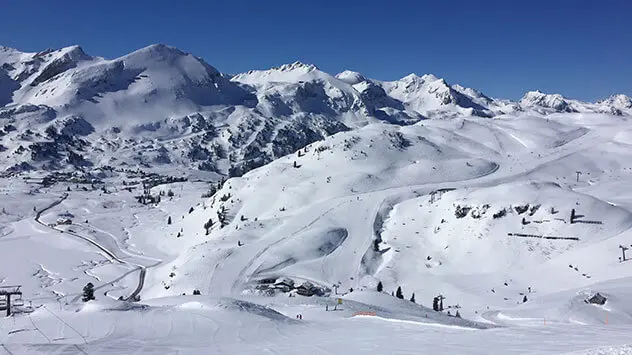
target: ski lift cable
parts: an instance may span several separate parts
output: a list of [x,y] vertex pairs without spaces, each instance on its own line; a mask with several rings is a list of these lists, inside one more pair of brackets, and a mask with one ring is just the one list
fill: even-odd
[[81,337],[85,344],[87,344],[87,341],[85,337],[73,327],[66,322],[65,321],[50,310],[44,305],[42,308],[44,309],[67,326]]
[[78,349],[82,354],[88,355],[89,354],[82,349],[76,344],[74,344],[74,347]]
[[28,314],[28,317],[30,321],[36,330],[47,339],[48,342],[51,343],[51,339],[41,330],[37,327],[30,314]]
[[13,355],[13,353],[6,348],[5,344],[0,344],[0,345],[9,355]]

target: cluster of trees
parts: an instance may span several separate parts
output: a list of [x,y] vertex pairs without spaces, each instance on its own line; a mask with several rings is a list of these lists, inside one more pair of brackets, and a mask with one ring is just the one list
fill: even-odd
[[213,196],[217,191],[217,190],[214,185],[211,185],[209,188],[209,190],[201,195],[201,198],[209,198]]
[[148,173],[150,174],[142,173],[141,175],[144,177],[148,177],[143,181],[143,185],[148,186],[149,188],[165,184],[169,184],[177,182],[184,182],[188,180],[186,177],[182,177],[164,176],[154,173]]
[[439,312],[444,310],[443,305],[443,297],[441,296],[437,296],[433,298],[433,310],[435,311],[439,311]]
[[[143,194],[136,197],[139,203],[146,204],[152,203],[157,204],[161,202],[161,197],[166,195],[171,198],[175,196],[174,192],[170,189],[166,192],[161,190],[157,196],[151,196],[151,188],[160,185],[164,184],[168,184],[176,182],[182,182],[187,181],[187,178],[181,178],[169,176],[161,176],[155,173],[147,174],[141,171],[140,172],[143,177],[147,176],[150,177],[142,181],[143,190]],[[124,181],[124,186],[128,183]],[[131,187],[127,190],[131,192]]]
[[[227,212],[227,211],[223,204],[217,212],[217,217],[220,229],[226,226]],[[205,230],[205,235],[211,234],[210,233],[210,232],[215,223],[211,217],[208,221],[204,223],[203,227]],[[242,215],[242,220],[244,220],[243,216]]]
[[[397,289],[394,294],[393,292],[392,295],[400,299],[404,299],[404,296],[400,285]],[[377,291],[379,292],[383,292],[383,285],[381,281],[379,281],[377,285]],[[412,295],[410,299],[411,302],[415,303],[415,295],[413,292]]]
[[219,223],[220,228],[223,228],[226,224],[227,211],[223,205],[222,205],[218,211],[217,210],[217,215]]
[[216,194],[217,192],[218,191],[222,189],[224,184],[226,181],[224,177],[223,177],[216,183],[218,184],[210,184],[209,186],[209,190],[201,195],[202,198],[209,198]]
[[148,186],[143,183],[143,194],[139,196],[136,196],[138,202],[144,205],[149,204],[156,204],[160,203],[161,199],[161,195],[164,195],[164,192],[162,192],[156,196],[151,195],[151,187]]
[[[443,306],[443,302],[444,296],[436,296],[433,300],[433,310],[437,312],[441,312],[444,310]],[[397,290],[390,294],[400,299],[404,299],[404,295],[401,286],[398,286]],[[383,292],[383,284],[380,280],[377,285],[377,292]],[[411,302],[416,303],[415,296],[413,292],[410,299]],[[459,311],[457,309],[455,317],[461,318]],[[526,303],[526,295],[524,301]],[[448,316],[450,313],[448,310]]]

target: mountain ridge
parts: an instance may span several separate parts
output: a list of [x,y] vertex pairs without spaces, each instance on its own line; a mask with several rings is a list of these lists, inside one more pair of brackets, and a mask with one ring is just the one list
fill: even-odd
[[[110,60],[108,61],[119,59],[144,50],[149,51],[153,49],[168,50],[187,55],[194,55],[183,51],[176,47],[161,43],[154,43],[138,49],[128,54],[112,59],[105,59],[101,57],[94,57],[87,54],[80,45],[73,45],[56,49],[49,48],[38,52],[24,52],[16,48],[0,45],[0,52],[13,52],[19,55],[31,55],[37,57],[56,52],[65,50],[71,52],[76,51],[89,58],[95,59]],[[286,71],[301,68],[307,68],[308,71],[321,69],[316,65],[298,60],[290,62],[266,69],[254,69],[239,73],[231,74],[233,76],[255,72],[260,72],[272,70]],[[364,80],[370,80],[378,82],[389,82],[404,81],[411,77],[421,78],[425,80],[435,80],[439,79],[445,81],[445,79],[439,78],[431,73],[427,73],[420,76],[416,73],[411,73],[395,80],[388,80],[370,79],[363,74],[352,70],[346,70],[334,75],[336,77],[347,74],[353,74],[357,75]],[[613,98],[620,97],[625,98],[629,105],[632,99],[624,94],[613,94],[607,97],[597,100],[593,102],[570,98],[557,93],[552,93],[548,94],[544,93],[546,95],[558,95],[565,99],[580,102],[597,104],[595,103],[605,102]],[[530,93],[536,92],[542,93],[539,89],[525,91],[522,99]],[[522,100],[514,100],[498,98],[498,99],[507,101],[518,102]],[[207,63],[202,57],[194,57],[203,62]],[[480,94],[484,94],[478,90],[469,88],[464,89],[474,90]],[[450,86],[464,87],[457,83]],[[223,75],[229,75],[225,73],[220,73]],[[1,55],[0,59],[3,59]]]
[[[429,119],[448,119],[462,117],[494,118],[515,115],[546,115],[554,113],[604,113],[620,116],[632,115],[632,100],[624,95],[615,95],[594,103],[587,103],[537,91],[527,92],[520,101],[494,99],[477,90],[450,83],[432,74],[410,74],[398,80],[384,81],[368,78],[361,73],[346,71],[333,75],[323,71],[315,65],[297,61],[265,70],[253,70],[232,75],[224,74],[201,58],[164,44],[153,44],[111,60],[89,55],[78,45],[29,53],[6,47],[0,47],[0,113],[2,128],[0,132],[1,158],[0,170],[84,168],[107,165],[154,167],[172,163],[221,175],[239,175],[332,134],[378,123],[410,125]],[[133,145],[143,144],[147,150],[134,153]],[[62,134],[50,136],[53,129]],[[69,127],[78,124],[80,128]]]

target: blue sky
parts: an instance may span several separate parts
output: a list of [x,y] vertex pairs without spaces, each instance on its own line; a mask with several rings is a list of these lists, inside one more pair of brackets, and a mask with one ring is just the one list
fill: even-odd
[[432,73],[449,81],[478,89],[491,96],[518,99],[528,90],[538,89],[584,100],[595,100],[617,92],[632,95],[632,0],[502,0],[498,1],[350,0],[291,1],[287,0],[178,1],[148,0],[108,1],[33,0],[3,2],[0,20],[0,45],[31,51],[80,44],[88,54],[113,58],[153,43],[165,43],[202,57],[222,72],[233,73],[254,69],[264,69],[297,60],[315,64],[323,70],[334,74],[345,69],[355,70],[375,79],[393,80],[413,72],[419,74]]

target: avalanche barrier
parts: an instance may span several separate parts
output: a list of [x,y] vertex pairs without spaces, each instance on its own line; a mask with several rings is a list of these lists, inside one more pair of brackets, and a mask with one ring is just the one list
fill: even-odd
[[512,233],[508,233],[508,236],[513,236],[527,238],[538,238],[542,239],[559,240],[571,240],[578,241],[581,240],[577,237],[556,237],[552,236],[534,235],[530,234]]

